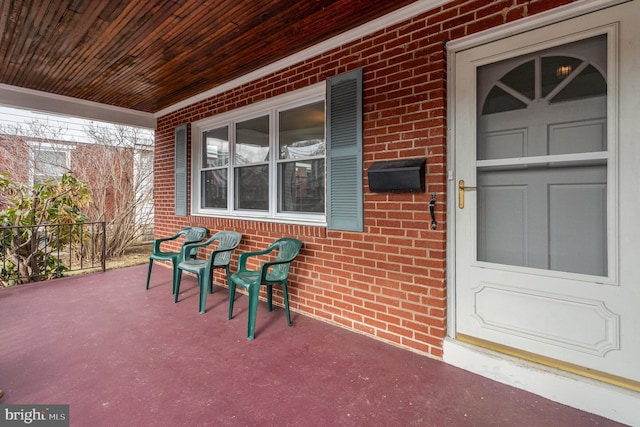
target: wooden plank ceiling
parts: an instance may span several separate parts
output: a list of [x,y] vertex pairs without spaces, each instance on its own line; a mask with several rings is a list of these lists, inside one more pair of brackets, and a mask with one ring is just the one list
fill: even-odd
[[152,113],[238,77],[415,1],[411,0],[94,0],[1,0],[0,5],[0,83]]

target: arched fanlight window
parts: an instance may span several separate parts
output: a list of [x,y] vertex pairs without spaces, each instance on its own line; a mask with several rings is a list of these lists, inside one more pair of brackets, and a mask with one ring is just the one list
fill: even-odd
[[568,56],[541,56],[521,64],[512,69],[501,77],[488,93],[482,108],[482,115],[525,109],[535,101],[542,101],[552,104],[586,98],[606,95],[607,88],[606,79],[593,65],[581,59]]

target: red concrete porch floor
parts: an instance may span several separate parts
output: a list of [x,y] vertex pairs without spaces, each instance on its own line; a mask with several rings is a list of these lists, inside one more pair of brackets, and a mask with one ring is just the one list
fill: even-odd
[[406,351],[292,312],[293,327],[288,328],[281,307],[268,314],[264,302],[259,307],[255,341],[246,340],[247,296],[237,296],[234,320],[227,320],[228,289],[218,288],[208,297],[206,314],[198,315],[196,279],[192,277],[183,278],[181,301],[174,305],[170,289],[170,269],[155,267],[150,290],[145,290],[146,265],[0,290],[0,388],[6,392],[0,404],[69,404],[71,426],[503,426],[611,426],[619,424],[492,381],[419,354]]

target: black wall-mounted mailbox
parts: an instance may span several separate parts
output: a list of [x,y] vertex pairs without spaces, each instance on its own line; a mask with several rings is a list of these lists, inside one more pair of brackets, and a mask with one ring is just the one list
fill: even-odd
[[425,172],[426,158],[415,158],[413,159],[394,160],[375,162],[367,170],[369,186],[370,192],[425,192]]

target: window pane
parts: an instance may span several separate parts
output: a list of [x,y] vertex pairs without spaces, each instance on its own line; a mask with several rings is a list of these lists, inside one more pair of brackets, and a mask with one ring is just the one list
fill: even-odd
[[546,166],[525,169],[479,170],[477,176],[478,210],[477,223],[478,261],[602,276],[607,276],[607,164],[594,165],[577,162],[575,166],[560,167]]
[[59,151],[38,149],[34,151],[34,182],[38,183],[43,182],[49,179],[56,179],[61,177],[65,172],[67,164],[67,151]]
[[531,60],[515,68],[501,78],[500,81],[530,99],[534,99],[535,95],[535,61]]
[[37,161],[46,164],[58,165],[62,166],[66,165],[66,151],[41,150],[37,150]]
[[227,209],[227,169],[219,169],[213,170],[203,171],[201,179],[202,186],[201,203],[202,207],[207,208],[214,208]]
[[545,97],[576,69],[580,65],[582,61],[575,58],[564,56],[550,56],[541,58],[541,79],[542,97]]
[[[506,265],[602,276],[608,276],[608,229],[609,223],[607,158],[595,159],[576,155],[569,158],[540,163],[522,164],[518,161],[506,161],[497,166],[476,165],[477,260]],[[477,159],[514,159],[532,156],[537,157],[607,151],[607,106],[605,77],[587,63],[607,58],[606,38],[585,40],[530,54],[540,59],[541,71],[533,75],[537,92],[529,110],[512,111],[506,116],[479,114],[477,118]],[[515,67],[507,75],[514,81],[533,77],[531,71],[515,65],[515,58],[478,68],[478,95],[494,84],[495,77],[489,72],[498,67]],[[559,90],[556,98],[564,92],[576,102],[570,107],[547,102],[548,98]],[[574,52],[579,59],[565,55]]]
[[325,153],[325,141],[324,124],[325,118],[324,103],[322,101],[280,112],[279,115],[279,158],[284,159],[303,158],[315,156],[323,156]]
[[203,168],[226,166],[229,161],[229,149],[228,126],[203,132]]
[[279,186],[279,204],[281,212],[295,212],[324,213],[325,205],[325,164],[324,159],[315,159],[315,160],[280,163],[278,176]]
[[606,96],[607,84],[603,76],[596,68],[591,65],[589,65],[578,75],[561,91],[551,100],[551,103],[574,100],[598,96]]
[[242,167],[235,169],[235,181],[236,209],[247,210],[269,210],[269,187],[268,183],[269,179],[269,165],[258,165],[260,166]]
[[236,128],[235,161],[235,165],[242,165],[256,163],[263,163],[269,161],[269,116],[264,116],[237,123]]
[[509,94],[502,89],[496,86],[494,86],[489,93],[484,104],[482,112],[485,115],[527,108],[526,104],[520,100]]

